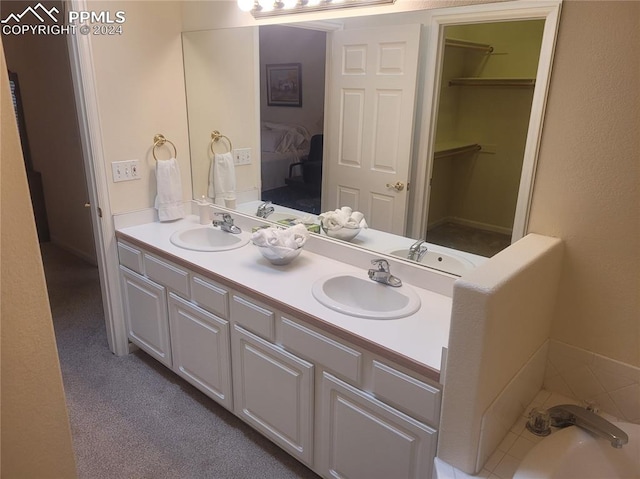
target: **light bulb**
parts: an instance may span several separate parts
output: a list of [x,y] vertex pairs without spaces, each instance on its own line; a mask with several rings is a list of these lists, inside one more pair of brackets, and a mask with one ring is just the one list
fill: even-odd
[[262,11],[265,12],[270,11],[274,9],[274,1],[272,0],[258,0],[259,5],[262,7]]
[[315,6],[319,5],[321,0],[309,0],[307,4],[307,6]]
[[282,0],[284,10],[285,9],[290,9],[294,8],[298,4],[298,0]]
[[237,3],[238,7],[241,11],[248,12],[252,10],[254,6],[254,0],[237,0]]

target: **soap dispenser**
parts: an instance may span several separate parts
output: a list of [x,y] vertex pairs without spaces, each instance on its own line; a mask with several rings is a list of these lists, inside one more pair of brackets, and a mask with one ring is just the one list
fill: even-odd
[[200,224],[205,225],[211,223],[211,205],[206,199],[203,194],[201,200],[197,201],[198,208],[199,214],[199,220]]

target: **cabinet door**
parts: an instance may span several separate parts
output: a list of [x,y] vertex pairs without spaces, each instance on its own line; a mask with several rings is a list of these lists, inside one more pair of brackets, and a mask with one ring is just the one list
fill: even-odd
[[169,293],[169,313],[171,340],[173,360],[173,370],[178,374],[210,397],[229,409],[233,407],[231,397],[231,368],[229,338],[229,323],[171,293]]
[[318,461],[319,472],[326,478],[357,479],[427,479],[431,477],[432,465],[435,453],[437,432],[429,427],[377,400],[325,372],[321,380],[319,428]]
[[144,277],[132,272],[121,266],[121,275],[124,312],[128,336],[131,341],[153,357],[168,367],[172,367],[172,362],[168,320],[166,291],[164,287],[155,283]]
[[234,324],[232,334],[234,410],[237,415],[302,462],[312,466],[313,450],[312,440],[313,430],[313,365],[284,351],[238,326]]

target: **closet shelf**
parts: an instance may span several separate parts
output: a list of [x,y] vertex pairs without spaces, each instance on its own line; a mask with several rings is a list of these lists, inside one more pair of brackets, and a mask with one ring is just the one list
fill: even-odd
[[445,38],[445,46],[447,47],[462,48],[487,53],[492,53],[494,49],[491,45],[487,44],[458,39],[452,38]]
[[456,141],[447,141],[449,142],[438,143],[435,145],[434,158],[442,158],[454,156],[461,154],[480,151],[482,149],[480,145],[472,142]]
[[488,87],[492,86],[503,87],[512,87],[529,88],[535,86],[535,78],[454,78],[449,80],[449,86],[471,86]]

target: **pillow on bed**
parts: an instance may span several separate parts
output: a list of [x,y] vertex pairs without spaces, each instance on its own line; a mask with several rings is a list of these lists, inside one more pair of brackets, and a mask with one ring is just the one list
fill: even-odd
[[268,129],[261,129],[261,151],[268,152],[276,152],[286,132],[287,131],[282,130]]

